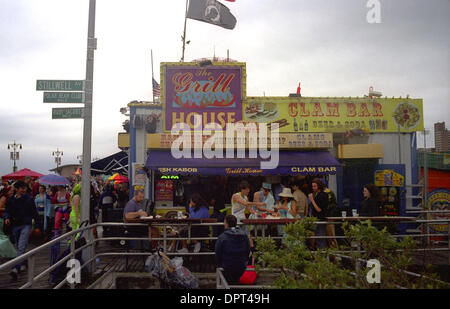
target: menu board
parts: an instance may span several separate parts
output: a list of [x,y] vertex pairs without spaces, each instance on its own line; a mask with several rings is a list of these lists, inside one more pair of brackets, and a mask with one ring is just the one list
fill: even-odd
[[393,186],[387,187],[389,186],[386,186],[379,188],[380,192],[381,210],[381,215],[384,216],[384,215],[391,216],[399,216],[400,202],[400,188]]
[[173,193],[174,189],[172,180],[156,180],[155,185],[155,202],[156,206],[173,206]]

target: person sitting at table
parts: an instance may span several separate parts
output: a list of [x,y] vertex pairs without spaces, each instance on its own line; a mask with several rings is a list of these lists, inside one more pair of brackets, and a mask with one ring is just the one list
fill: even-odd
[[[206,219],[210,218],[209,210],[207,204],[199,194],[195,192],[189,201],[189,218],[200,219]],[[195,226],[191,228],[191,237],[207,237],[209,230],[209,226]],[[182,249],[178,250],[179,253],[188,253],[187,240],[182,240]],[[201,243],[196,240],[191,241],[195,244],[193,252],[198,253],[201,248]],[[184,238],[188,237],[188,226],[180,230],[180,237]]]
[[237,226],[237,218],[232,215],[227,215],[224,222],[225,231],[219,236],[215,246],[215,254],[217,263],[219,267],[223,268],[223,274],[228,284],[237,284],[240,278],[245,271],[250,253],[250,244],[249,239],[245,232],[238,227]]
[[373,217],[380,216],[379,197],[379,192],[377,187],[373,184],[368,184],[364,185],[363,193],[364,199],[361,204],[361,206],[360,215],[364,217]]
[[[295,218],[296,214],[296,203],[293,195],[290,188],[283,188],[283,191],[279,194],[280,200],[276,202],[275,209],[279,209],[280,217],[280,218],[293,219]],[[278,235],[283,235],[283,226],[281,225],[277,225]]]
[[[123,214],[124,220],[135,219],[142,217],[146,217],[147,213],[143,209],[142,202],[144,199],[144,190],[134,190],[134,196],[125,206]],[[150,225],[149,224],[148,230],[148,234],[150,238],[159,238],[160,234],[159,229]],[[146,229],[142,229],[141,227],[129,227],[128,229],[133,235],[139,236],[146,233]],[[152,249],[156,250],[158,246],[158,241],[152,241]]]

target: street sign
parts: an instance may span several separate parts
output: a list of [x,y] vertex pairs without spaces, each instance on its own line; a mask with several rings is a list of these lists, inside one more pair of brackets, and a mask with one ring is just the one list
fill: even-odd
[[53,108],[52,111],[52,119],[82,119],[83,117],[83,108]]
[[84,92],[44,92],[43,98],[43,102],[46,103],[84,103]]
[[84,81],[82,80],[37,80],[36,86],[36,90],[39,91],[84,91]]

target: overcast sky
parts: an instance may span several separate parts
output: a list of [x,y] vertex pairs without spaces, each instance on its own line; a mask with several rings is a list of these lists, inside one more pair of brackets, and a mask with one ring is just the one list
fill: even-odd
[[[236,17],[238,23],[233,31],[193,20],[187,21],[187,39],[192,42],[187,46],[185,61],[214,55],[224,57],[229,48],[231,58],[247,63],[247,95],[284,96],[296,91],[298,81],[302,81],[302,95],[307,96],[363,96],[371,85],[386,96],[423,98],[425,126],[432,129],[434,122],[445,121],[450,128],[449,89],[449,26],[450,0],[381,0],[381,24],[367,23],[367,0],[237,0],[233,3],[222,1]],[[45,174],[55,166],[52,152],[58,148],[64,151],[62,164],[78,163],[77,156],[82,153],[82,120],[51,120],[51,108],[68,106],[42,103],[43,93],[36,91],[36,79],[84,79],[85,71],[88,12],[89,0],[0,0],[0,168],[0,175],[12,172],[7,145],[15,140],[23,145],[18,163],[19,168],[27,167]],[[117,135],[125,118],[118,110],[132,100],[151,100],[151,63],[150,50],[153,49],[155,77],[159,83],[159,62],[180,61],[185,7],[185,0],[97,0],[96,29],[98,48],[95,53],[92,156],[101,158],[117,151]],[[432,135],[428,137],[427,146],[435,144]]]

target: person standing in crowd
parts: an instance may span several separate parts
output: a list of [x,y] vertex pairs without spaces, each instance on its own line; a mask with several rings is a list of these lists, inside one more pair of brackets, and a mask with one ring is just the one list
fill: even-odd
[[[209,210],[205,201],[201,197],[198,193],[192,195],[189,204],[189,218],[201,219],[205,219],[210,218]],[[209,230],[208,226],[196,226],[191,228],[191,233],[192,237],[207,237]],[[187,241],[182,239],[182,249],[178,250],[179,253],[188,253]],[[201,248],[201,244],[198,240],[193,240],[194,245],[195,244],[193,252],[198,253]],[[180,237],[185,238],[188,236],[188,228],[183,228],[180,232]]]
[[223,268],[223,274],[229,285],[237,284],[240,278],[245,271],[250,253],[250,244],[249,239],[245,232],[238,227],[237,226],[237,218],[232,215],[227,215],[224,223],[225,231],[219,236],[215,246],[215,254],[217,263],[219,267]]
[[361,205],[361,209],[360,212],[361,216],[368,217],[373,217],[380,216],[380,212],[379,193],[378,189],[375,185],[371,184],[368,184],[364,185],[363,193],[364,199]]
[[[124,220],[130,219],[134,219],[138,218],[142,216],[147,216],[147,213],[143,209],[142,203],[144,199],[145,195],[143,190],[134,190],[134,196],[125,206],[123,214]],[[149,225],[148,229],[148,233],[149,237],[154,238],[159,238],[160,234],[159,229],[150,225]],[[128,229],[132,232],[132,235],[137,237],[142,236],[143,229],[136,228],[132,227]],[[158,241],[152,241],[152,249],[156,250],[158,246]]]
[[[8,199],[3,217],[6,225],[11,227],[17,250],[18,256],[19,256],[25,253],[27,248],[33,219],[37,222],[38,214],[33,199],[27,192],[27,187],[26,183],[22,181],[15,182],[16,193]],[[26,270],[26,262],[22,262],[13,268],[10,273],[11,276],[15,281],[19,272]]]
[[108,181],[105,185],[103,193],[100,195],[98,205],[102,212],[102,222],[109,222],[109,213],[113,208],[114,203],[118,200],[113,190],[113,186]]
[[[312,211],[312,216],[317,218],[321,221],[325,221],[328,205],[328,196],[324,191],[323,193],[324,186],[321,180],[315,178],[312,182],[312,187],[313,193],[308,194],[308,197],[311,203]],[[319,239],[318,238],[316,242],[315,239],[311,239],[311,244],[313,249],[317,243],[317,248],[324,249],[326,246],[326,239]],[[318,236],[326,236],[326,229],[325,225],[321,224],[316,224],[315,235]]]
[[24,179],[24,181],[27,187],[27,192],[31,197],[32,193],[32,178],[29,176],[25,176]]
[[80,225],[81,209],[81,189],[82,187],[80,183],[79,183],[74,186],[74,187],[72,191],[70,200],[71,202],[70,223],[72,230],[76,230],[78,229]]
[[120,185],[119,183],[117,194],[117,207],[120,208],[124,208],[129,199],[129,192],[128,183],[121,183]]
[[48,222],[50,218],[52,215],[52,210],[51,199],[49,195],[47,193],[46,187],[43,185],[39,185],[39,191],[37,195],[35,197],[35,205],[36,205],[39,216],[39,220],[38,225],[42,232],[44,233],[48,231]]
[[0,217],[2,217],[6,207],[6,203],[9,198],[14,195],[15,190],[13,185],[7,186],[9,185],[5,185],[0,191]]
[[255,192],[253,201],[256,202],[266,203],[265,207],[259,206],[256,207],[257,210],[261,212],[266,212],[270,214],[274,214],[274,207],[275,201],[273,196],[271,192],[271,184],[269,183],[264,182],[260,191]]
[[[327,217],[333,217],[338,216],[339,212],[337,201],[335,193],[331,190],[325,185],[325,181],[323,179],[324,187],[324,192],[327,194],[328,198],[328,206],[326,214]],[[326,227],[326,236],[329,236],[328,241],[328,245],[331,247],[337,248],[338,244],[336,238],[334,238],[336,235],[335,229],[335,225],[333,224],[327,224]]]
[[38,181],[34,181],[33,183],[32,190],[32,197],[35,198],[39,193],[39,189],[40,185]]
[[52,204],[55,205],[55,223],[54,227],[56,232],[61,232],[62,226],[62,218],[64,218],[67,226],[69,221],[71,209],[70,206],[70,195],[64,186],[58,186],[58,190],[55,194],[52,199]]
[[301,185],[299,181],[295,181],[292,186],[293,194],[294,199],[296,203],[296,217],[299,218],[303,218],[307,216],[308,214],[308,200],[305,194],[300,189],[302,185]]
[[[280,200],[276,202],[275,209],[279,209],[280,217],[281,218],[294,219],[296,215],[297,211],[296,210],[296,203],[292,194],[290,188],[284,188],[282,192],[279,194]],[[283,232],[283,228],[282,224],[277,226],[278,234],[279,236],[284,234]]]
[[281,180],[281,183],[275,185],[274,192],[274,197],[276,201],[278,201],[282,198],[278,195],[283,191],[284,188],[288,188],[290,187],[289,182],[290,184],[289,179],[283,177]]
[[13,193],[13,187],[5,185],[0,187],[0,258],[13,258],[17,256],[17,252],[10,240],[8,236],[4,234],[4,224],[3,215],[6,208],[6,203],[9,198]]
[[[237,222],[240,223],[244,219],[246,219],[245,213],[246,209],[250,214],[256,214],[256,212],[252,206],[263,207],[267,205],[263,202],[248,202],[248,195],[250,191],[250,184],[246,181],[242,181],[239,186],[240,192],[236,193],[232,196],[231,202],[232,206],[232,214],[237,218]],[[247,233],[249,233],[249,230],[247,226],[244,226],[243,230]]]

